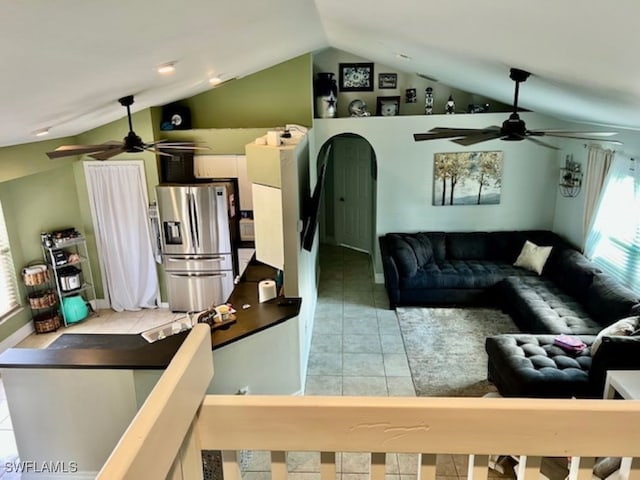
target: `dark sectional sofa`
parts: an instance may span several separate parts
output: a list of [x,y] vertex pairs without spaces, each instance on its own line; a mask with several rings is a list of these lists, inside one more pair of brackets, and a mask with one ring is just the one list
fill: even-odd
[[[509,313],[523,334],[487,337],[486,347],[489,358],[489,377],[503,395],[548,397],[601,396],[606,369],[640,369],[640,337],[607,337],[593,359],[587,349],[578,356],[553,345],[554,336],[562,333],[580,336],[589,346],[600,330],[620,319],[632,315],[640,315],[640,299],[596,267],[577,250],[552,231],[537,231],[389,233],[379,238],[386,287],[392,309],[397,306],[418,306],[495,305]],[[513,266],[526,240],[541,246],[551,246],[552,250],[541,274]]]

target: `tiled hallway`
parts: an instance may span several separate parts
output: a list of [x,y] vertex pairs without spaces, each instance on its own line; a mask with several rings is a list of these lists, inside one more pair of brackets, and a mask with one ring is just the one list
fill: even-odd
[[320,253],[320,283],[305,393],[310,394],[336,395],[415,396],[414,389],[395,311],[388,309],[388,299],[383,285],[374,283],[372,264],[369,255],[345,248],[322,245]]

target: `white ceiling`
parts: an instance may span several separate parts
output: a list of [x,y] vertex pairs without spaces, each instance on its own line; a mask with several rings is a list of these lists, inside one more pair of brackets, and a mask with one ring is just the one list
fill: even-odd
[[[640,3],[636,0],[618,0],[606,3],[589,0],[453,0],[436,2],[425,0],[232,0],[154,0],[87,1],[83,0],[31,0],[4,3],[0,18],[2,73],[0,84],[0,107],[3,117],[0,133],[0,146],[37,141],[32,132],[51,126],[49,138],[73,135],[120,118],[125,112],[116,99],[128,94],[136,94],[134,111],[175,101],[209,89],[208,77],[215,74],[228,78],[245,76],[299,55],[331,46],[404,71],[425,74],[451,86],[511,104],[514,84],[508,77],[509,66],[524,69],[535,74],[521,87],[520,106],[542,113],[595,124],[640,129],[640,63],[635,39]],[[176,60],[177,73],[166,78],[156,74],[155,66]],[[410,61],[397,58],[398,53],[410,56]]]

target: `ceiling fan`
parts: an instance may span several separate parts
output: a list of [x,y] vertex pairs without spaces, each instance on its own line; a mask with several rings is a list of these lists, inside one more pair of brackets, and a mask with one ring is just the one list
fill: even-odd
[[169,153],[161,151],[161,149],[182,150],[208,150],[208,147],[196,146],[190,142],[168,142],[164,140],[159,140],[149,143],[145,143],[133,130],[130,107],[134,102],[134,96],[130,95],[118,99],[118,102],[127,109],[127,115],[129,127],[129,134],[121,141],[111,141],[95,145],[64,145],[57,148],[51,152],[47,152],[47,156],[52,159],[83,154],[98,160],[106,160],[121,153],[128,152],[130,153],[147,151],[162,155],[173,156]]
[[[529,140],[539,145],[558,150],[559,148],[541,141],[537,137],[551,137],[590,140],[600,140],[618,134],[614,132],[597,132],[553,130],[528,130],[518,114],[518,99],[520,83],[525,82],[531,73],[515,68],[510,68],[510,77],[515,83],[515,92],[513,106],[513,112],[503,123],[501,127],[497,126],[476,129],[472,128],[448,128],[440,127],[431,129],[428,133],[414,133],[414,140],[419,141],[439,139],[448,139],[462,146],[468,146],[498,138],[508,141],[514,141]],[[607,142],[621,145],[622,142],[606,139]]]

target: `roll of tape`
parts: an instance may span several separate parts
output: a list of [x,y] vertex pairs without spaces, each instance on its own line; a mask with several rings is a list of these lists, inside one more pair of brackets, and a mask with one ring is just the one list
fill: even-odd
[[275,281],[271,280],[264,280],[259,282],[258,286],[259,292],[258,291],[259,297],[259,302],[262,303],[277,297],[276,285]]

